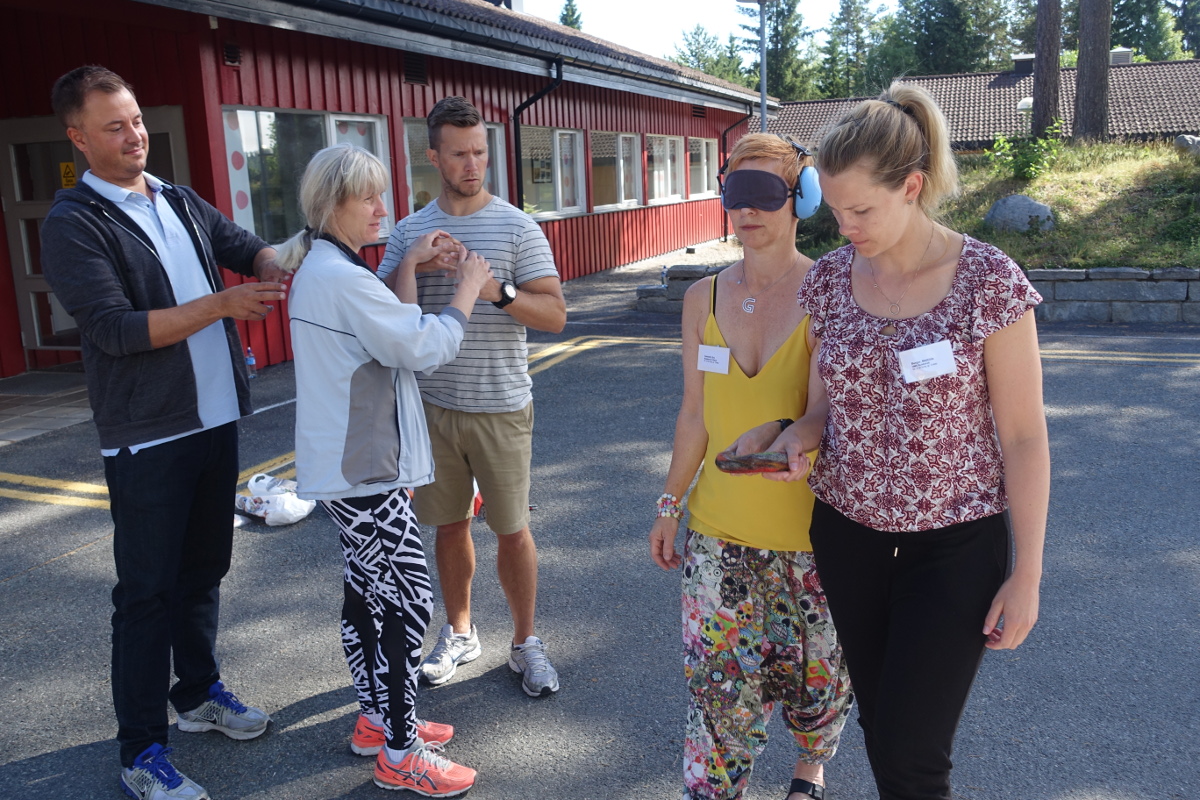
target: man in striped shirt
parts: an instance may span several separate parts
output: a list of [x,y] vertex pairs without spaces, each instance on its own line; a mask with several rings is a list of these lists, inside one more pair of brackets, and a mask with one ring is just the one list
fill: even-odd
[[[488,525],[498,537],[497,571],[510,608],[515,630],[507,664],[522,676],[522,689],[533,698],[558,691],[558,677],[534,629],[538,558],[529,523],[529,491],[533,412],[525,333],[526,327],[557,333],[566,325],[566,311],[558,273],[545,235],[528,215],[489,193],[484,185],[488,163],[487,130],[477,109],[461,96],[440,100],[428,116],[429,158],[441,175],[442,191],[435,200],[393,228],[379,272],[381,278],[396,270],[417,237],[435,230],[488,260],[496,277],[481,293],[457,358],[428,376],[418,376],[435,458],[435,483],[416,489],[415,506],[419,522],[437,527],[436,558],[447,619],[436,646],[419,667],[424,680],[436,686],[453,678],[457,665],[477,659],[482,652],[471,616],[470,594],[476,559],[470,528],[475,481],[486,503]],[[402,301],[419,303],[425,313],[439,313],[453,295],[455,275],[436,261],[418,266],[415,296],[407,296],[414,281],[397,276]]]

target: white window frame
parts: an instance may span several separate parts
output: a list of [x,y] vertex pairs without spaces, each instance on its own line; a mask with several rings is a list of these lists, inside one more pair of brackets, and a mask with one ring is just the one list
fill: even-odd
[[[586,211],[587,193],[585,183],[583,136],[583,130],[555,128],[552,133],[553,173],[555,192],[555,214],[564,215],[580,214]],[[561,139],[564,134],[571,136],[573,142],[575,173],[574,177],[576,190],[577,205],[563,206],[563,187]]]
[[495,169],[495,190],[492,194],[507,202],[509,198],[509,189],[507,177],[507,155],[504,125],[496,123],[486,123],[489,157],[489,168]]
[[[672,171],[679,188],[679,193],[670,193],[661,197],[650,198],[651,188],[654,183],[654,177],[647,166],[647,183],[646,190],[647,204],[652,205],[679,202],[685,199],[685,194],[687,185],[686,162],[687,151],[684,137],[652,134],[646,134],[646,150],[648,154],[652,151],[653,140],[659,139],[663,141],[666,149],[668,169],[667,177],[668,191],[670,187]],[[676,156],[673,165],[670,158],[670,144],[673,140],[677,144]]]
[[[488,157],[489,169],[494,169],[495,179],[495,191],[491,191],[492,195],[508,202],[509,192],[507,177],[507,154],[504,135],[504,125],[497,123],[485,123],[487,134]],[[402,128],[404,132],[404,164],[406,184],[408,188],[407,206],[410,210],[415,209],[416,201],[412,171],[412,144],[409,134],[409,123],[417,123],[422,126],[427,126],[427,119],[418,117],[405,117],[402,121]]]
[[[618,199],[616,203],[603,204],[594,206],[593,211],[603,211],[640,206],[643,193],[642,181],[643,163],[642,159],[636,157],[642,155],[641,144],[641,138],[639,134],[604,131],[595,131],[592,135],[596,133],[605,133],[614,135],[615,139],[616,167],[616,184]],[[634,183],[634,197],[624,197],[625,166],[622,156],[622,143],[626,141],[632,141],[635,158],[635,163],[632,168]]]
[[[240,105],[223,105],[221,109],[223,118],[226,113],[246,112],[317,116],[322,118],[325,135],[324,148],[337,142],[337,123],[371,122],[374,126],[374,137],[375,155],[382,161],[390,180],[393,176],[390,159],[389,134],[387,117],[382,115],[369,115],[284,108]],[[395,219],[395,207],[393,195],[393,187],[389,186],[383,195],[388,216],[381,225],[378,243],[385,243]],[[252,202],[244,209],[238,209],[231,196],[231,203],[234,208],[234,221],[246,229],[256,233],[253,214]],[[230,179],[231,195],[236,193],[236,185],[239,181],[227,159],[226,166]],[[298,170],[303,171],[304,165],[299,165]],[[228,150],[228,133],[226,144]]]
[[352,123],[360,121],[375,123],[375,134],[374,138],[375,154],[384,165],[390,183],[382,193],[388,215],[381,224],[378,242],[386,242],[390,233],[391,227],[397,222],[394,199],[395,184],[394,175],[391,168],[389,141],[387,130],[387,117],[382,115],[367,115],[332,112],[323,112],[326,116],[327,146],[336,143],[336,126],[338,122],[343,121]]
[[[688,164],[689,198],[708,198],[715,197],[718,193],[716,177],[718,167],[717,163],[719,159],[717,147],[717,140],[699,137],[688,137]],[[691,152],[690,148],[693,141],[701,144],[701,169],[705,179],[710,185],[699,190],[691,183]]]

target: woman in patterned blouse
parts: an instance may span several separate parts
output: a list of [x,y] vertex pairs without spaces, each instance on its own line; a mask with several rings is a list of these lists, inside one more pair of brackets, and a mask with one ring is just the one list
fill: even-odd
[[881,800],[949,800],[952,740],[984,652],[1019,647],[1036,622],[1049,491],[1049,453],[1033,307],[1041,300],[1015,263],[998,249],[941,226],[933,219],[938,203],[957,189],[957,176],[943,115],[927,91],[895,82],[885,93],[852,109],[823,140],[817,158],[823,195],[850,244],[824,256],[810,270],[797,295],[812,316],[812,332],[819,340],[816,364],[829,407],[810,396],[809,413],[781,434],[768,422],[741,437],[731,449],[740,454],[768,449],[787,451],[790,469],[768,477],[791,482],[805,477],[810,465],[804,453],[819,444],[819,455],[809,480],[817,498],[810,531],[815,558],[850,671],[870,760]]

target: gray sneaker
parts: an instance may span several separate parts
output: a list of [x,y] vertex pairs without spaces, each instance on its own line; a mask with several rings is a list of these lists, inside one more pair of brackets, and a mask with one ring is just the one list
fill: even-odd
[[181,732],[201,732],[216,730],[235,740],[249,740],[257,737],[266,731],[271,718],[261,709],[242,704],[233,693],[225,689],[223,683],[218,680],[209,690],[209,699],[191,711],[178,713],[178,727]]
[[120,777],[121,787],[126,794],[136,800],[209,800],[210,796],[204,789],[180,773],[176,771],[168,759],[171,749],[155,743],[140,754],[131,768],[123,770]]
[[508,666],[514,671],[522,674],[522,690],[531,697],[541,697],[557,692],[559,688],[557,672],[547,657],[544,643],[537,636],[529,636],[522,645],[515,645],[511,648]]
[[469,634],[455,634],[450,624],[446,624],[442,627],[438,641],[428,656],[419,666],[419,675],[427,683],[434,686],[442,684],[453,678],[458,665],[468,663],[478,658],[482,652],[475,626],[471,626]]

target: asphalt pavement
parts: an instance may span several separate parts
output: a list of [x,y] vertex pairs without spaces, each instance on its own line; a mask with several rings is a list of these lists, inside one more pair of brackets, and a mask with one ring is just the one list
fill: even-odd
[[[1200,489],[1200,328],[1042,325],[1045,389],[1054,471],[1040,624],[1020,650],[988,654],[962,722],[954,759],[956,796],[965,800],[1195,800],[1200,797]],[[505,662],[512,624],[494,573],[495,537],[477,522],[478,567],[473,612],[485,653],[442,688],[420,690],[418,714],[457,726],[447,755],[480,771],[473,800],[674,800],[679,797],[685,690],[681,667],[679,573],[662,573],[648,558],[646,539],[667,466],[681,387],[678,319],[633,311],[633,286],[657,278],[657,265],[641,265],[567,283],[570,321],[562,335],[530,334],[536,417],[532,526],[541,558],[538,628],[561,675],[562,690],[550,699],[528,699]],[[109,684],[111,533],[98,440],[89,422],[0,448],[0,798],[116,800],[118,763]],[[253,522],[235,531],[234,566],[224,585],[219,649],[224,679],[244,701],[267,708],[274,722],[266,735],[248,742],[171,730],[175,764],[220,800],[381,798],[371,779],[371,762],[347,749],[357,710],[338,636],[341,564],[333,525],[319,510],[299,524],[273,529]],[[294,388],[291,364],[262,369],[254,385],[257,414],[241,422],[241,464],[287,475],[293,448]],[[858,728],[852,721],[827,772],[830,800],[867,800],[875,796]],[[795,755],[789,734],[777,718],[746,800],[783,800]],[[426,645],[431,646],[442,617],[439,608]]]

